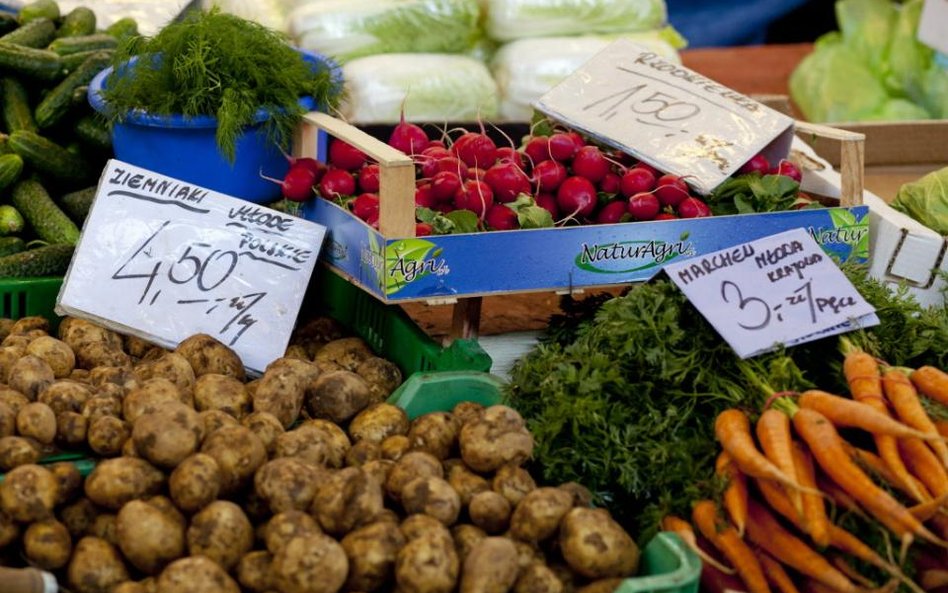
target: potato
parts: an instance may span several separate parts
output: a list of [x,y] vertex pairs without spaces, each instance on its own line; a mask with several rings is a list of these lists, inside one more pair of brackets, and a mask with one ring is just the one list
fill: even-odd
[[573,494],[563,489],[552,487],[542,487],[534,490],[526,494],[516,506],[510,518],[510,532],[513,537],[525,541],[538,542],[546,540],[556,534],[561,520],[573,506]]
[[339,467],[344,463],[345,455],[348,449],[340,450],[334,439],[333,434],[319,426],[307,423],[280,435],[275,440],[274,457],[295,457],[318,466]]
[[238,419],[242,418],[250,412],[252,402],[249,394],[241,381],[231,376],[214,373],[208,373],[196,379],[193,386],[195,408],[199,411],[216,409],[224,411]]
[[356,443],[352,446],[346,456],[345,465],[352,467],[358,467],[363,465],[370,461],[381,459],[381,446],[374,442],[362,440]]
[[134,440],[130,438],[125,440],[122,446],[120,456],[130,457],[141,458],[141,455],[139,455],[135,447]]
[[482,418],[486,408],[480,403],[472,401],[462,401],[455,405],[451,413],[459,423],[462,426],[472,421]]
[[75,351],[79,345],[95,342],[102,342],[113,348],[122,348],[123,344],[122,338],[118,333],[90,321],[74,317],[66,317],[61,322],[58,329],[58,337],[70,346]]
[[312,427],[324,433],[331,445],[329,458],[327,460],[327,465],[334,468],[342,468],[345,464],[345,459],[351,446],[351,442],[345,431],[337,423],[322,419],[309,419],[301,426]]
[[79,413],[69,411],[56,415],[57,434],[56,439],[60,444],[68,448],[85,444],[87,439],[88,423],[87,419]]
[[0,401],[10,407],[14,414],[17,414],[21,408],[30,402],[28,398],[20,392],[0,383]]
[[158,493],[164,485],[165,478],[162,472],[143,459],[124,457],[119,457],[100,461],[86,479],[84,486],[86,496],[97,505],[112,510],[117,510],[130,500],[144,498]]
[[200,333],[191,336],[182,341],[174,351],[184,357],[189,363],[197,377],[210,373],[215,373],[231,376],[241,381],[245,380],[245,372],[243,364],[236,352],[210,335]]
[[265,371],[260,380],[253,395],[252,406],[254,412],[267,412],[272,414],[280,421],[284,428],[289,428],[298,418],[302,409],[306,386],[303,375],[293,369],[286,366],[278,366]]
[[92,391],[90,387],[70,379],[59,379],[37,395],[37,401],[47,405],[57,414],[65,412],[81,412],[86,401],[92,397]]
[[183,529],[187,528],[188,520],[184,515],[176,506],[170,497],[163,495],[157,495],[144,499],[145,502],[154,507],[165,514]]
[[398,461],[411,450],[410,441],[406,435],[393,435],[383,440],[380,446],[380,451],[382,458],[394,461]]
[[536,488],[536,484],[534,480],[526,470],[516,465],[507,465],[500,468],[495,474],[491,481],[491,486],[492,490],[501,494],[515,507],[525,495]]
[[122,408],[123,404],[120,398],[109,395],[95,395],[87,400],[83,405],[82,414],[87,420],[90,426],[96,420],[101,417],[112,417],[121,419],[123,417]]
[[381,444],[387,438],[394,435],[407,435],[410,423],[404,410],[392,404],[383,402],[373,404],[360,411],[352,420],[348,428],[349,434],[353,441],[357,442],[363,440]]
[[592,506],[593,496],[590,490],[581,484],[574,482],[567,482],[560,485],[557,487],[568,492],[573,496],[573,506],[584,507],[588,507]]
[[76,364],[75,354],[66,343],[54,337],[46,335],[34,339],[26,348],[26,353],[44,359],[53,371],[55,378],[63,378],[69,376]]
[[285,457],[271,460],[262,465],[255,474],[254,479],[255,492],[266,502],[272,513],[278,513],[289,510],[306,510],[310,507],[317,488],[317,478],[322,478],[321,473],[310,464],[295,458]]
[[476,543],[489,536],[484,530],[471,524],[457,524],[451,528],[451,533],[459,560],[462,565],[470,551]]
[[58,498],[58,483],[55,476],[47,468],[34,464],[28,464],[19,466],[9,471],[0,485],[0,511],[21,522],[41,521],[50,518]]
[[240,420],[240,424],[248,428],[256,434],[261,440],[267,452],[268,456],[272,456],[275,450],[277,437],[285,432],[283,425],[276,417],[269,413],[265,412],[254,412],[245,416]]
[[58,491],[57,506],[72,501],[82,490],[84,478],[74,463],[63,461],[49,464],[45,466],[53,475],[57,479]]
[[354,371],[368,383],[371,399],[375,402],[381,402],[387,399],[401,384],[403,380],[402,372],[397,365],[384,358],[373,356],[363,360]]
[[59,512],[59,518],[73,538],[78,538],[87,533],[94,521],[98,511],[94,504],[87,497],[82,497],[74,502],[63,507]]
[[461,428],[459,440],[461,455],[467,465],[475,471],[482,472],[494,471],[505,465],[520,465],[531,457],[533,449],[533,437],[527,429],[520,414],[508,406],[496,405],[488,407],[481,418],[467,423]]
[[513,589],[514,593],[563,593],[564,587],[562,582],[550,568],[544,564],[540,563],[534,563],[522,569]]
[[120,455],[125,442],[131,437],[131,428],[128,423],[114,416],[102,416],[90,423],[87,432],[87,438],[90,448],[100,456],[109,457]]
[[317,316],[301,322],[294,330],[291,343],[300,343],[304,344],[313,342],[317,343],[321,346],[331,341],[340,339],[346,335],[345,329],[339,321],[327,316]]
[[256,593],[267,593],[273,586],[271,575],[273,556],[267,551],[258,550],[247,553],[239,561],[236,572],[239,584],[244,588]]
[[135,421],[131,432],[137,453],[157,467],[174,468],[186,458],[196,452],[203,434],[203,426],[196,411],[179,402],[168,402],[157,407],[154,411],[140,415]]
[[68,530],[62,523],[53,519],[30,523],[23,535],[23,543],[25,555],[32,565],[45,570],[55,570],[66,566],[72,551],[72,541]]
[[357,591],[370,592],[380,589],[393,580],[395,563],[398,552],[405,543],[405,539],[395,523],[387,522],[373,522],[348,533],[340,542],[346,554],[349,564],[349,571],[345,586],[348,591]]
[[512,507],[506,498],[498,493],[489,490],[476,494],[471,498],[468,510],[471,522],[490,534],[497,534],[505,531],[509,528]]
[[289,359],[300,360],[310,362],[310,358],[306,349],[304,346],[297,344],[289,344],[284,352],[283,358]]
[[10,516],[0,511],[0,551],[14,542],[20,537],[20,527]]
[[364,472],[383,487],[389,473],[394,466],[395,462],[390,460],[380,459],[376,460],[372,460],[367,462],[360,467]]
[[134,388],[130,390],[124,399],[123,414],[126,421],[133,423],[143,414],[155,411],[161,404],[169,402],[176,402],[188,405],[187,398],[174,383],[164,377],[154,377],[144,381]]
[[124,389],[137,387],[138,381],[134,373],[134,369],[128,365],[99,365],[88,370],[88,376],[90,384],[97,388],[107,386],[115,386]]
[[178,508],[187,513],[196,512],[216,499],[220,490],[220,469],[215,459],[204,453],[195,453],[182,461],[171,473],[168,482],[170,497]]
[[10,436],[16,436],[16,419],[18,414],[13,409],[11,406],[4,402],[0,401],[0,438]]
[[133,581],[125,581],[112,587],[109,593],[149,593],[145,585],[139,582]]
[[13,346],[6,344],[0,344],[0,382],[7,383],[10,377],[12,369],[17,362],[25,353],[25,345],[17,346]]
[[291,510],[275,514],[266,524],[263,536],[266,547],[271,554],[277,554],[285,547],[288,542],[295,538],[322,533],[321,529],[311,515],[299,510]]
[[200,556],[191,556],[174,561],[165,568],[157,579],[157,586],[156,593],[240,593],[240,589],[237,583],[224,569],[211,559]]
[[78,382],[84,384],[91,385],[89,378],[90,372],[86,369],[74,368],[73,370],[67,378],[67,379]]
[[30,315],[21,317],[13,322],[9,330],[9,334],[13,335],[26,333],[35,330],[39,330],[44,334],[49,332],[50,326],[49,320],[45,316],[37,315]]
[[215,561],[228,571],[234,568],[242,556],[252,549],[254,538],[253,527],[241,507],[230,501],[218,500],[211,503],[195,514],[187,531],[187,539],[188,549],[191,555],[203,555]]
[[129,354],[135,358],[139,359],[146,355],[151,350],[157,346],[153,343],[140,337],[131,335],[122,335],[123,349]]
[[429,453],[421,451],[413,451],[406,454],[397,461],[389,473],[384,486],[386,494],[396,501],[400,501],[402,490],[409,481],[421,477],[434,477],[443,478],[443,469],[439,460]]
[[448,483],[459,493],[461,505],[464,507],[468,506],[473,496],[478,493],[490,490],[490,485],[486,479],[474,473],[462,463],[456,463],[446,470]]
[[344,337],[329,341],[317,351],[314,357],[314,362],[328,361],[339,365],[349,371],[355,371],[361,363],[375,355],[366,341],[359,337]]
[[407,514],[422,513],[432,516],[448,526],[452,525],[456,522],[461,509],[459,496],[446,480],[438,477],[430,476],[416,478],[408,482],[402,489],[400,495],[402,504]]
[[405,593],[449,593],[454,590],[457,584],[459,572],[459,560],[450,535],[445,536],[432,534],[427,534],[408,541],[397,553],[395,575],[398,588]]
[[31,401],[35,401],[40,393],[55,381],[55,376],[51,367],[45,360],[34,355],[26,354],[18,359],[11,365],[6,383],[12,388],[21,393]]
[[600,579],[587,584],[577,589],[577,593],[611,593],[623,584],[624,579],[620,578],[607,578],[605,579]]
[[0,340],[7,337],[11,333],[12,329],[16,322],[17,321],[13,319],[8,317],[0,318]]
[[319,370],[321,374],[343,370],[348,370],[336,363],[328,360],[314,360],[313,363]]
[[463,564],[460,579],[460,593],[506,593],[514,586],[521,568],[517,565],[515,544],[509,539],[504,537],[487,537],[477,542],[470,551]]
[[274,555],[271,572],[277,589],[282,593],[335,593],[341,589],[346,580],[349,569],[348,559],[342,546],[332,538],[323,534],[312,534],[294,538],[288,542],[284,548]]
[[297,358],[285,356],[274,360],[267,365],[265,372],[278,368],[286,368],[297,373],[303,381],[304,385],[316,379],[320,373],[320,369],[307,358]]
[[16,417],[17,432],[22,436],[32,438],[43,444],[51,444],[55,438],[56,430],[55,414],[51,408],[45,404],[37,402],[31,402],[22,408]]
[[605,509],[597,509],[574,507],[564,517],[560,526],[559,543],[563,558],[574,571],[589,579],[624,578],[632,575],[637,571],[639,560],[639,550],[631,536],[616,522]]
[[266,451],[260,438],[249,429],[239,425],[221,427],[205,437],[200,451],[209,455],[214,458],[220,468],[221,478],[221,494],[228,494],[236,491],[250,482],[255,472],[267,459]]
[[129,579],[129,574],[116,548],[108,542],[100,538],[87,536],[79,540],[75,547],[73,555],[68,564],[67,577],[70,590],[79,593],[110,593],[112,587]]
[[450,414],[442,412],[432,412],[419,417],[412,422],[408,435],[412,450],[422,450],[430,453],[439,459],[444,460],[452,455],[456,447],[460,425]]
[[349,371],[341,370],[324,373],[306,387],[305,396],[306,408],[311,417],[328,419],[338,424],[342,424],[353,417],[372,403],[368,384],[361,376]]
[[110,513],[100,513],[94,518],[87,534],[101,539],[118,548],[117,523],[117,515]]
[[131,357],[127,354],[119,347],[114,347],[102,342],[90,342],[79,346],[73,349],[76,357],[76,365],[81,368],[89,369],[93,369],[97,367],[131,367]]
[[384,506],[383,492],[381,486],[360,469],[351,467],[333,472],[317,484],[311,508],[311,513],[325,532],[340,537],[355,528],[371,522]]
[[427,514],[414,514],[409,516],[399,525],[399,529],[407,541],[412,541],[418,538],[425,537],[439,537],[453,543],[451,532],[448,529],[442,522]]
[[123,555],[135,568],[144,573],[152,575],[157,574],[169,563],[185,555],[185,531],[184,526],[167,513],[156,506],[140,500],[134,500],[125,504],[117,514],[116,525],[118,545]]
[[206,437],[214,432],[218,429],[224,426],[235,426],[241,424],[238,420],[226,412],[219,410],[209,410],[198,413],[204,428],[203,434]]
[[16,436],[8,436],[0,438],[0,469],[8,471],[19,466],[37,463],[43,455],[37,443],[27,438]]

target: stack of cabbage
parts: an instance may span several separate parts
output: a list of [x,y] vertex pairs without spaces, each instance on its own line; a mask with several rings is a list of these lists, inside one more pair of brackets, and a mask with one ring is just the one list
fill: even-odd
[[792,74],[789,83],[792,98],[808,120],[822,122],[948,118],[948,69],[938,63],[935,51],[919,42],[916,37],[923,4],[923,0],[909,0],[900,4],[889,0],[840,0],[835,5],[840,31],[829,33],[817,40],[814,51],[801,62]]
[[398,120],[402,109],[409,120],[435,122],[487,120],[526,121],[531,115],[530,104],[618,35],[631,33],[662,55],[674,56],[681,37],[665,26],[666,14],[664,0],[294,0],[290,0],[286,29],[299,46],[331,56],[342,64],[348,95],[341,114],[354,123],[390,123]]

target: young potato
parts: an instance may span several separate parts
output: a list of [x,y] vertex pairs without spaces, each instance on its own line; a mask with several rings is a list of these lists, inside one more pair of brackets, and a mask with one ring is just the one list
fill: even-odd
[[331,433],[318,426],[307,423],[277,436],[274,448],[274,457],[295,457],[317,466],[332,467],[342,466],[347,449],[340,450]]
[[67,379],[78,382],[84,384],[91,385],[90,378],[90,371],[86,369],[74,368],[73,370],[67,378]]
[[9,335],[0,342],[0,347],[7,348],[17,352],[17,357],[22,356],[25,352],[31,338],[23,334]]
[[450,534],[440,535],[435,532],[411,539],[397,553],[395,575],[398,588],[405,593],[450,593],[457,585],[459,573],[459,560]]
[[143,498],[157,494],[165,484],[165,477],[162,472],[143,459],[127,457],[119,457],[100,461],[86,479],[84,486],[86,496],[94,503],[102,507],[116,511],[129,501]]
[[65,412],[81,412],[86,401],[92,397],[92,391],[89,386],[83,384],[70,379],[60,379],[53,383],[38,395],[37,401],[46,404],[57,414]]
[[405,435],[393,435],[383,440],[380,446],[380,452],[383,459],[394,461],[398,461],[410,451],[411,445],[409,438]]
[[577,589],[577,593],[611,593],[620,587],[625,579],[619,578],[606,578],[602,579],[596,580]]
[[563,517],[560,527],[559,543],[563,558],[574,571],[589,579],[624,578],[633,575],[637,571],[639,560],[639,549],[629,534],[616,522],[605,509],[597,509],[574,507]]
[[247,415],[240,420],[240,424],[248,428],[256,434],[261,440],[269,457],[274,454],[276,446],[276,439],[286,431],[281,422],[272,414],[265,412],[254,412]]
[[443,468],[440,461],[429,453],[421,451],[413,451],[406,454],[397,461],[389,473],[384,486],[387,495],[396,501],[400,501],[402,490],[408,482],[420,477],[434,477],[443,478]]
[[66,343],[52,336],[46,335],[33,339],[26,348],[26,353],[44,359],[53,371],[55,379],[68,377],[77,364],[75,354]]
[[455,405],[451,413],[457,420],[462,427],[472,421],[481,419],[486,408],[482,404],[471,401],[462,401]]
[[17,522],[13,520],[10,516],[0,511],[0,551],[16,541],[20,538],[20,527]]
[[142,382],[136,387],[130,390],[125,397],[123,403],[123,414],[126,421],[134,423],[138,417],[146,413],[153,412],[162,404],[169,402],[176,402],[188,405],[188,398],[182,394],[180,389],[170,380],[162,377],[153,377]]
[[191,555],[203,555],[215,561],[228,571],[235,568],[241,557],[252,549],[254,538],[253,527],[241,507],[230,501],[218,500],[211,503],[195,514],[187,531],[187,539],[188,549]]
[[249,552],[242,557],[238,564],[236,572],[238,582],[243,588],[256,593],[268,593],[273,587],[271,572],[273,557],[268,551],[259,550]]
[[16,419],[18,414],[13,409],[11,406],[4,402],[0,401],[0,438],[10,436],[16,436]]
[[475,543],[464,561],[460,579],[460,593],[506,593],[515,585],[520,569],[516,558],[517,552],[513,541],[507,538],[494,536],[485,538]]
[[468,506],[473,496],[481,492],[485,492],[490,490],[490,484],[486,479],[479,475],[474,473],[461,462],[457,460],[461,463],[452,464],[449,468],[447,463],[444,464],[446,468],[447,479],[449,483],[459,494],[461,504],[464,508]]
[[226,412],[239,420],[248,414],[251,410],[251,399],[242,382],[231,376],[214,373],[208,373],[196,379],[193,387],[195,408],[199,411],[216,409]]
[[223,426],[235,426],[240,425],[240,421],[224,411],[218,410],[207,410],[203,412],[199,412],[199,417],[203,425],[203,432],[205,438]]
[[117,386],[124,389],[129,388],[134,388],[139,383],[132,367],[128,365],[99,365],[88,369],[88,375],[89,383],[95,387],[102,387],[108,385]]
[[468,513],[473,524],[490,534],[497,534],[506,531],[510,525],[512,507],[506,498],[498,493],[488,490],[474,495],[470,500]]
[[132,435],[137,453],[154,465],[168,469],[174,468],[196,451],[201,442],[204,428],[195,410],[179,402],[169,402],[159,406],[152,412],[140,415],[134,422],[132,429]]
[[113,457],[121,454],[124,444],[131,436],[131,426],[126,422],[114,416],[100,416],[88,425],[87,438],[89,446],[97,455],[104,457]]
[[252,406],[254,412],[267,412],[272,414],[280,421],[284,428],[289,428],[298,418],[302,409],[303,402],[306,386],[303,375],[287,366],[279,366],[268,369],[262,376],[253,395]]
[[117,523],[117,515],[112,513],[100,513],[94,519],[87,534],[101,539],[118,548]]
[[140,500],[134,500],[125,504],[117,514],[116,529],[119,549],[130,564],[143,573],[151,575],[157,574],[169,563],[185,555],[185,529],[182,521],[178,521],[171,515],[156,506]]
[[323,373],[314,381],[306,386],[305,395],[306,408],[310,416],[314,418],[324,418],[339,424],[343,424],[368,406],[372,402],[368,383],[360,376],[348,370],[340,370]]
[[412,450],[418,450],[427,451],[442,461],[450,457],[455,451],[457,444],[460,425],[451,414],[443,412],[432,412],[419,417],[412,422],[408,435]]
[[315,343],[321,346],[331,341],[340,339],[346,335],[346,331],[343,325],[339,321],[327,316],[316,316],[303,321],[295,328],[290,343],[307,345],[309,343]]
[[0,437],[0,468],[4,471],[8,471],[17,467],[29,464],[34,464],[38,462],[42,456],[39,444],[32,440],[24,437],[14,436]]
[[522,569],[513,590],[514,593],[563,593],[564,589],[564,585],[553,570],[543,563],[536,562]]
[[306,362],[310,362],[310,358],[305,346],[298,344],[288,344],[283,356],[283,358],[306,361]]
[[129,575],[118,551],[113,545],[103,539],[92,536],[85,536],[77,543],[67,569],[67,580],[70,590],[79,593],[108,593],[112,587],[129,579]]
[[364,440],[380,444],[387,438],[394,435],[407,435],[410,425],[407,415],[404,410],[392,404],[382,402],[373,404],[360,411],[351,421],[348,428],[350,437],[356,442]]
[[122,408],[123,404],[120,398],[110,395],[95,395],[87,400],[83,405],[81,413],[86,418],[90,425],[99,418],[107,416],[120,419],[123,417]]
[[131,335],[122,335],[123,344],[123,348],[128,354],[137,359],[140,359],[148,353],[154,348],[158,347],[157,345],[145,339]]
[[317,478],[322,478],[321,472],[308,463],[292,457],[283,457],[270,460],[261,466],[255,474],[254,479],[255,492],[266,502],[272,513],[278,513],[289,510],[306,510],[310,507],[317,488]]
[[456,524],[451,529],[451,533],[459,560],[462,565],[470,551],[477,542],[489,536],[483,529],[471,524]]
[[310,419],[304,422],[302,426],[311,427],[323,432],[331,446],[330,451],[330,455],[327,461],[327,465],[334,468],[342,468],[345,464],[345,459],[351,446],[351,442],[345,431],[337,423],[322,419]]
[[349,563],[343,547],[335,540],[325,534],[311,534],[306,536],[293,538],[274,556],[271,573],[278,591],[282,593],[335,593],[341,589],[346,580],[349,570]]
[[175,352],[163,351],[158,358],[136,366],[134,373],[139,381],[144,381],[151,378],[164,378],[174,383],[182,394],[192,394],[196,381],[196,377],[194,371],[186,358]]
[[17,414],[21,408],[30,402],[28,398],[20,392],[0,383],[0,401],[10,407],[15,415]]
[[440,521],[430,515],[418,513],[410,515],[404,519],[399,526],[399,530],[405,538],[406,542],[425,537],[435,537],[442,538],[453,543],[452,535],[449,529]]
[[394,466],[395,462],[390,460],[382,459],[368,461],[360,467],[363,471],[384,488],[384,484],[387,479],[389,473]]
[[131,357],[119,347],[115,347],[103,342],[90,342],[73,349],[76,357],[76,365],[81,368],[88,369],[93,369],[97,367],[131,367],[132,361]]
[[28,464],[19,466],[9,471],[0,485],[0,511],[21,522],[41,521],[52,517],[53,509],[58,499],[59,486],[55,476],[47,468],[34,464]]
[[467,465],[477,472],[486,472],[495,471],[505,465],[520,465],[532,456],[533,446],[533,437],[527,429],[520,414],[508,406],[496,405],[488,407],[481,418],[465,424],[461,430],[459,440],[461,455]]
[[510,519],[510,532],[512,536],[523,541],[538,542],[546,540],[556,534],[562,519],[573,506],[573,494],[563,489],[552,487],[542,487],[534,490],[526,494],[516,506]]
[[77,539],[88,532],[98,513],[98,509],[88,498],[82,497],[72,503],[62,507],[59,513],[59,518],[69,532],[73,539]]
[[45,360],[33,355],[26,354],[15,361],[10,368],[6,383],[13,389],[20,392],[31,401],[35,401],[40,393],[55,381],[55,376],[51,367]]
[[239,585],[223,568],[211,559],[201,556],[192,556],[176,560],[167,566],[158,577],[156,593],[240,593]]
[[132,581],[125,581],[114,586],[110,589],[109,593],[149,593],[146,585],[140,582]]
[[375,355],[369,346],[361,337],[345,337],[330,341],[318,350],[314,357],[314,362],[329,362],[334,363],[349,371],[355,371],[361,363]]
[[362,440],[355,443],[350,449],[346,456],[345,465],[349,467],[358,467],[363,465],[370,461],[381,459],[381,446],[374,442]]
[[312,504],[311,513],[325,532],[340,537],[357,527],[371,522],[384,506],[383,494],[381,486],[360,469],[350,467],[333,472],[317,484]]
[[278,553],[294,538],[303,537],[313,534],[319,534],[323,532],[311,515],[303,511],[291,510],[279,513],[273,516],[266,524],[263,535],[264,542],[268,551],[274,555]]
[[182,356],[187,360],[194,371],[196,377],[210,373],[216,373],[231,376],[241,381],[245,380],[245,372],[243,364],[236,352],[220,341],[209,335],[200,333],[191,336],[182,341],[174,351]]
[[380,589],[393,580],[395,563],[399,551],[405,543],[405,539],[399,530],[397,524],[390,522],[374,522],[349,532],[340,542],[346,554],[349,564],[349,571],[345,586],[347,591],[360,591],[368,593]]
[[373,356],[361,362],[355,370],[356,374],[360,375],[369,385],[371,400],[375,402],[383,402],[402,384],[403,376],[398,366],[384,358]]
[[9,329],[9,334],[13,335],[22,334],[38,330],[44,334],[48,334],[50,327],[49,321],[45,316],[37,315],[30,315],[21,317],[13,322]]
[[56,421],[54,412],[48,405],[38,402],[31,402],[22,408],[16,417],[17,432],[22,436],[32,438],[41,443],[47,445],[54,441],[56,434]]
[[437,519],[447,526],[451,526],[456,522],[461,509],[459,496],[446,480],[436,477],[431,476],[416,478],[410,481],[402,488],[400,496],[402,504],[407,514],[422,513],[429,515]]
[[189,513],[195,512],[216,500],[220,490],[220,469],[215,459],[204,453],[195,453],[181,462],[172,472],[169,478],[169,493],[176,506],[183,511]]
[[250,482],[257,469],[267,461],[266,451],[260,438],[248,428],[238,425],[228,425],[220,428],[205,437],[201,450],[215,459],[220,469],[221,477],[221,493],[225,495],[236,491]]
[[265,372],[277,368],[286,368],[297,373],[300,377],[305,385],[316,379],[320,373],[320,369],[307,358],[306,359],[305,355],[301,358],[287,357],[287,356],[276,359],[267,365]]
[[16,322],[17,321],[13,319],[8,317],[0,318],[0,340],[7,337],[11,333],[12,329]]
[[57,481],[58,489],[57,506],[70,502],[81,492],[84,478],[74,463],[66,461],[47,464],[45,467],[53,474]]
[[23,534],[23,542],[25,555],[32,565],[45,570],[56,570],[66,566],[72,551],[72,541],[68,529],[61,523],[53,518],[31,523]]
[[70,346],[74,351],[80,346],[88,343],[101,342],[113,348],[122,348],[123,342],[119,334],[102,326],[83,319],[72,317],[66,317],[61,322],[58,329],[58,337]]
[[516,465],[507,465],[500,468],[495,474],[491,481],[491,486],[492,490],[501,494],[515,507],[522,499],[525,495],[538,487],[534,480],[526,470]]

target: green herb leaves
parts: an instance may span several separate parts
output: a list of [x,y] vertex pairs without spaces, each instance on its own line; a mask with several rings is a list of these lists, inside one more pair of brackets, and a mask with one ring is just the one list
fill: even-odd
[[[730,178],[715,189],[709,198],[708,203],[714,215],[740,214],[785,211],[790,209],[797,204],[799,184],[787,176],[773,174],[763,175],[752,173]],[[818,207],[818,203],[813,204]]]

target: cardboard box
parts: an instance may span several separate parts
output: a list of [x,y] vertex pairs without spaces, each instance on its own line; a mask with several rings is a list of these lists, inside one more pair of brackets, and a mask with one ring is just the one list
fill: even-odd
[[330,229],[323,253],[330,266],[384,302],[443,301],[497,294],[540,291],[571,291],[648,280],[668,261],[709,252],[793,228],[806,228],[834,258],[868,258],[868,207],[857,204],[861,195],[861,136],[807,124],[803,127],[814,133],[831,135],[843,140],[848,185],[843,188],[844,206],[788,212],[646,222],[414,237],[414,165],[410,158],[361,130],[325,114],[307,114],[297,146],[305,157],[319,129],[353,144],[380,164],[381,175],[379,232],[337,205],[324,199],[310,200],[304,207],[304,215]]

